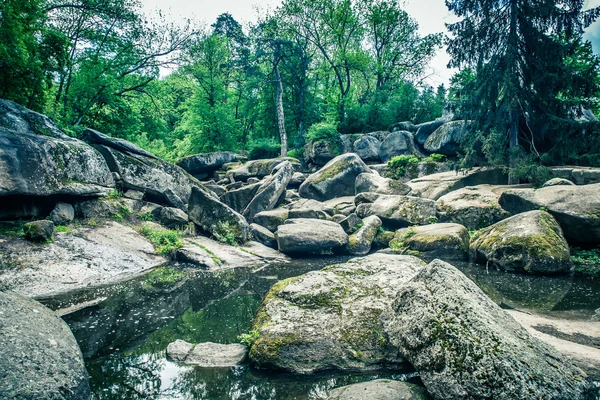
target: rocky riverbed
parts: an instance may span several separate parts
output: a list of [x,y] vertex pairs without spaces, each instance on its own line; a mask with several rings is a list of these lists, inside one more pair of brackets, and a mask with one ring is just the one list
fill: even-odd
[[[401,155],[440,152],[450,156],[465,127],[461,122],[438,121],[415,131],[381,132],[358,137],[336,157],[317,152],[319,145],[309,146],[309,165],[292,158],[249,161],[234,153],[199,154],[173,165],[126,141],[87,129],[83,141],[64,134],[47,118],[8,101],[0,100],[0,326],[10,327],[0,338],[0,376],[9,376],[10,384],[0,386],[0,398],[38,398],[50,393],[57,399],[187,398],[350,399],[363,389],[377,397],[453,399],[464,398],[580,399],[598,397],[600,354],[598,257],[600,198],[599,170],[562,167],[544,187],[508,186],[502,169],[481,167],[466,171],[451,171],[431,158],[402,177],[388,165],[374,164]],[[40,385],[29,384],[31,371],[23,366],[37,368]]]

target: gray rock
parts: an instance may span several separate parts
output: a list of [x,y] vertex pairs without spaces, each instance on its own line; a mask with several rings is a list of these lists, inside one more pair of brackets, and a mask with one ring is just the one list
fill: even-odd
[[245,186],[235,189],[230,190],[222,196],[221,196],[220,200],[236,211],[236,212],[241,213],[246,209],[262,185],[263,183],[259,182],[254,184],[249,184]]
[[295,219],[293,220],[286,220],[284,224],[279,226],[275,234],[279,250],[286,254],[319,254],[333,251],[347,245],[349,238],[340,225],[333,222],[314,219]]
[[469,186],[474,186],[486,184],[489,185],[507,185],[508,178],[501,168],[473,168],[473,169],[457,172],[446,172],[434,174],[411,180],[405,184],[412,188],[411,194],[425,198],[435,200],[453,191]]
[[297,159],[287,157],[289,158],[282,158],[258,160],[249,161],[240,167],[228,171],[228,175],[236,181],[247,181],[249,178],[254,177],[262,179],[263,178],[270,175],[275,167],[283,162],[288,161],[291,163],[295,170],[300,170],[300,164]]
[[218,238],[227,236],[234,237],[238,243],[243,243],[249,240],[250,227],[244,217],[226,205],[215,199],[207,193],[205,189],[194,187],[192,191],[188,208],[189,210],[189,219],[205,231],[209,232]]
[[250,224],[251,230],[251,234],[253,239],[264,245],[269,247],[276,248],[277,244],[274,234],[266,228],[262,226],[255,223]]
[[276,232],[279,226],[284,224],[284,223],[289,217],[289,210],[285,209],[276,209],[274,210],[266,211],[256,214],[254,218],[254,223],[258,224],[266,228],[272,232]]
[[176,164],[193,175],[212,172],[222,167],[224,164],[236,162],[237,158],[235,154],[231,152],[215,152],[211,153],[207,153],[194,155],[183,158]]
[[452,121],[441,126],[432,133],[425,142],[424,147],[428,152],[454,156],[461,150],[460,144],[463,138],[468,132],[469,123],[466,121]]
[[471,251],[476,262],[485,263],[501,270],[524,272],[536,274],[553,274],[569,272],[573,266],[570,257],[569,247],[557,222],[550,214],[539,210],[519,214],[497,223],[478,232],[471,241]]
[[[244,182],[238,181],[236,182],[230,183],[224,186],[226,190],[227,191],[231,191],[239,189],[245,186]],[[254,184],[259,182],[261,181],[257,178],[251,178],[245,183],[250,184]]]
[[348,244],[345,249],[352,255],[365,255],[370,252],[372,243],[382,223],[379,217],[375,216],[366,217],[362,222],[362,226],[354,233],[350,235]]
[[576,243],[595,244],[600,244],[600,183],[582,186],[556,186],[539,189],[522,189],[505,191],[501,196],[499,202],[502,207],[513,214],[544,208],[558,221],[567,239]]
[[498,202],[501,194],[506,189],[499,187],[488,185],[480,185],[465,188],[453,191],[441,197],[437,201],[437,212],[438,217],[441,222],[449,222],[463,225],[470,230],[478,230],[489,226],[509,217],[510,213],[500,207]]
[[149,199],[154,199],[167,205],[183,209],[183,205],[188,203],[193,186],[198,188],[201,184],[182,169],[161,159],[150,158],[135,154],[124,154],[110,147],[99,145],[95,145],[105,158],[111,170],[118,173],[121,177],[123,185],[127,188],[144,192]]
[[161,207],[160,212],[156,220],[168,228],[175,228],[180,227],[188,223],[189,219],[187,214],[181,210],[177,208],[169,207]]
[[307,159],[318,165],[324,165],[334,158],[336,155],[340,154],[340,141],[329,141],[321,140],[311,143],[309,143],[307,149]]
[[562,186],[574,186],[575,184],[569,180],[561,178],[555,178],[551,179],[545,183],[544,183],[543,187]]
[[454,267],[437,259],[409,282],[403,285],[382,320],[390,341],[418,372],[430,395],[436,399],[527,399],[531,398],[548,399],[583,399],[589,384],[584,373],[559,356],[554,349],[531,337],[528,332],[509,315],[491,300],[470,280]]
[[436,217],[436,204],[434,200],[422,199],[417,197],[405,196],[380,195],[377,199],[371,203],[362,203],[357,206],[357,215],[362,218],[374,215],[378,216],[386,226],[395,227],[404,227],[414,225],[424,225],[432,223]]
[[91,399],[91,393],[86,369],[80,349],[68,326],[50,310],[38,303],[10,292],[0,292],[0,324],[2,331],[0,338],[0,374],[2,381],[0,388],[0,399],[45,399],[68,400]]
[[411,188],[405,184],[396,180],[386,178],[370,173],[363,173],[358,176],[356,180],[356,194],[366,192],[370,192],[391,195],[407,195],[411,190]]
[[141,201],[144,197],[144,193],[136,190],[128,190],[122,195],[125,197],[129,199]]
[[430,398],[425,389],[419,386],[405,382],[382,379],[354,384],[334,389],[331,391],[327,399],[330,400],[363,400],[367,399],[372,400],[428,400]]
[[265,297],[252,326],[260,335],[250,349],[250,360],[256,366],[306,373],[329,369],[346,369],[351,370],[373,368],[384,363],[391,365],[404,362],[396,350],[390,347],[379,318],[384,309],[390,304],[400,288],[413,277],[426,264],[414,257],[406,256],[373,254],[367,257],[354,259],[346,263],[332,266],[276,283]]
[[420,156],[421,154],[415,146],[413,135],[407,131],[398,131],[390,134],[383,142],[380,149],[380,160],[386,163],[393,157],[401,155],[415,155]]
[[[248,184],[253,184],[258,183],[262,180],[256,177],[251,177],[245,182]],[[242,183],[242,185],[239,187],[243,186],[243,185],[244,184],[241,182],[238,183]],[[231,185],[235,185],[237,183],[235,183]],[[228,188],[228,190],[232,190],[230,189]]]
[[382,143],[376,138],[372,136],[363,136],[363,137],[355,141],[353,145],[353,151],[364,161],[379,161],[379,156],[380,150]]
[[25,234],[25,238],[30,241],[37,242],[45,242],[51,240],[53,236],[54,229],[54,225],[53,221],[43,220],[29,222],[23,225],[23,230]]
[[328,214],[338,214],[349,215],[355,211],[356,207],[354,203],[354,196],[345,196],[343,197],[339,197],[323,202],[325,210],[330,208],[333,210]]
[[293,176],[294,170],[291,163],[287,162],[287,161],[277,166],[278,170],[272,175],[268,177],[260,187],[254,197],[243,212],[244,217],[250,222],[252,222],[255,215],[263,211],[268,211],[274,209],[280,198],[284,195],[288,184]]
[[397,252],[414,255],[431,260],[437,258],[447,261],[464,261],[468,260],[470,238],[468,230],[463,226],[458,224],[444,223],[423,226],[406,228],[398,230],[390,243],[390,247]]
[[100,198],[95,200],[89,200],[78,203],[74,206],[75,213],[79,218],[99,220],[111,218],[124,219],[137,210],[130,208],[135,203],[142,203],[131,200],[121,198],[115,199]]
[[56,225],[64,225],[70,223],[75,217],[75,212],[73,207],[71,204],[59,202],[55,206],[50,215],[52,222]]
[[311,209],[325,212],[330,215],[334,215],[335,211],[332,206],[328,205],[326,202],[322,202],[311,199],[301,199],[294,202],[289,205],[289,210],[302,209]]
[[219,197],[223,196],[227,191],[227,189],[223,186],[215,184],[205,184],[204,186],[205,188],[210,190],[216,194]]
[[355,232],[355,227],[362,223],[362,219],[357,215],[354,213],[352,213],[343,220],[339,222],[339,223],[347,234],[351,234]]
[[0,128],[0,196],[16,195],[27,196],[47,196],[60,195],[83,196],[99,196],[108,193],[115,185],[111,172],[102,156],[90,146],[81,141],[71,138],[56,138],[30,132],[18,132]]
[[309,176],[304,183],[300,186],[299,193],[301,197],[323,201],[335,198],[335,197],[350,196],[355,194],[355,184],[357,176],[363,173],[370,171],[366,164],[355,154],[345,154],[335,158],[328,163],[319,171]]
[[95,130],[87,128],[83,133],[86,140],[91,143],[107,146],[124,153],[141,155],[148,158],[157,159],[155,155],[141,148],[126,140],[111,137]]
[[420,125],[415,135],[416,141],[421,145],[425,145],[427,140],[437,129],[443,125],[447,121],[440,119],[434,121],[426,123]]
[[336,214],[328,218],[329,221],[337,223],[340,223],[347,218],[345,215],[341,214]]
[[321,210],[307,209],[293,209],[289,210],[288,217],[290,219],[315,219],[328,220],[328,214]]
[[53,138],[68,140],[73,140],[69,136],[64,133],[53,123],[51,119],[46,116],[30,110],[12,101],[4,99],[0,99],[0,127],[22,134],[28,134],[45,136]]
[[167,357],[172,360],[200,367],[213,368],[223,368],[235,366],[243,362],[247,358],[248,348],[240,344],[220,344],[208,342],[195,345],[190,344],[181,340],[169,344],[166,351]]
[[303,173],[299,172],[295,172],[292,177],[288,185],[289,190],[290,189],[298,189],[301,185],[306,179],[306,177]]
[[552,168],[552,171],[557,177],[566,179],[571,181],[578,185],[586,185],[591,184],[600,183],[600,168],[585,167],[581,167],[556,167]]
[[404,122],[399,122],[391,125],[388,127],[388,131],[391,132],[402,131],[415,132],[417,131],[417,127],[410,121],[402,121]]

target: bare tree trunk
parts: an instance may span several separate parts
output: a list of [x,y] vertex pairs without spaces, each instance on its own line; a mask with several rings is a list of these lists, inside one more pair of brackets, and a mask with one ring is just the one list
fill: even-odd
[[511,18],[509,44],[509,61],[513,67],[512,74],[510,78],[511,86],[509,89],[512,94],[510,116],[509,151],[509,170],[510,168],[508,183],[512,185],[520,183],[519,179],[514,177],[513,171],[518,161],[517,156],[515,152],[518,145],[518,128],[519,114],[517,100],[517,92],[519,84],[517,58],[517,48],[518,44],[517,31],[517,0],[511,0]]
[[278,66],[278,59],[274,64],[274,71],[276,87],[276,99],[277,121],[281,144],[281,157],[287,157],[288,146],[287,139],[287,134],[285,128],[285,119],[283,103],[283,87],[280,72]]

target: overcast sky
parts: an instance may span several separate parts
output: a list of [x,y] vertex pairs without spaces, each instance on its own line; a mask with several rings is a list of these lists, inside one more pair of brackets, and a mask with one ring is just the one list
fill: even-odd
[[[180,19],[190,18],[212,24],[220,13],[228,12],[242,24],[256,20],[256,9],[275,8],[280,4],[281,0],[214,0],[210,1],[204,0],[197,1],[187,0],[142,0],[144,11],[150,15],[159,9],[168,14],[175,20]],[[418,21],[421,33],[426,34],[438,32],[446,32],[445,23],[453,22],[453,15],[448,12],[443,0],[406,0],[405,10]],[[441,83],[447,84],[454,71],[445,68],[450,58],[442,48],[432,62],[427,83],[436,86]],[[593,43],[595,52],[600,54],[600,19],[588,29],[585,37]],[[600,0],[586,0],[586,8],[600,6]]]

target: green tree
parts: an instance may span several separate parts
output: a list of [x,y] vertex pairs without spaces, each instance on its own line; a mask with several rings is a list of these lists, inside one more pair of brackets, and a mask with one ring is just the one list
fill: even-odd
[[560,94],[571,81],[565,78],[569,72],[561,61],[572,55],[581,38],[582,30],[600,15],[600,7],[583,12],[583,0],[501,0],[446,0],[446,4],[461,20],[448,26],[450,36],[446,41],[448,52],[452,57],[450,67],[472,67],[476,76],[467,89],[470,93],[469,109],[463,109],[465,117],[477,120],[480,132],[507,134],[510,150],[510,167],[515,168],[517,161],[516,153],[520,138],[529,144],[531,149],[537,153],[536,147],[543,139],[525,127],[535,122],[530,119],[533,115],[556,114],[559,107]]

